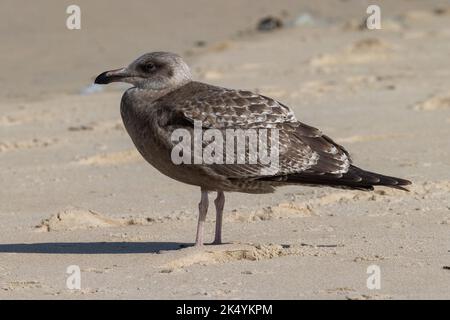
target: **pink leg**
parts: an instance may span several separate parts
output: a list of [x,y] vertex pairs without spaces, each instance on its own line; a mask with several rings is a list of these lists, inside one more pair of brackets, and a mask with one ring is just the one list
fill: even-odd
[[215,203],[216,211],[216,221],[215,234],[215,238],[213,244],[221,244],[222,242],[222,228],[223,212],[225,200],[224,193],[223,191],[218,191],[217,193],[217,197],[214,202]]
[[199,215],[197,228],[196,241],[195,245],[196,247],[203,246],[204,240],[204,224],[206,217],[209,203],[208,198],[208,191],[202,189],[201,192],[201,200],[198,206],[199,206]]

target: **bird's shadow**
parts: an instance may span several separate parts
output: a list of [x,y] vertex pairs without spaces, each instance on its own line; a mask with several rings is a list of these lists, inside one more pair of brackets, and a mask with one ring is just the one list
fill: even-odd
[[172,242],[58,242],[52,242],[50,243],[34,243],[30,244],[22,243],[0,244],[0,253],[26,253],[49,254],[129,254],[152,253],[158,253],[161,251],[177,250],[191,246],[191,244]]

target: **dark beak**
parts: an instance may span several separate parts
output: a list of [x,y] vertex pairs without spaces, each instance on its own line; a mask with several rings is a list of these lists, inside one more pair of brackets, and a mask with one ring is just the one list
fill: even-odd
[[119,82],[123,79],[130,76],[131,75],[128,75],[125,68],[120,68],[122,69],[118,69],[104,72],[97,76],[94,82],[96,84],[108,84],[112,82]]

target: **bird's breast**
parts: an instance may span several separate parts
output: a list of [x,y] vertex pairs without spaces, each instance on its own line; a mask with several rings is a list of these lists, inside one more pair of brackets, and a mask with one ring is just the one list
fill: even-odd
[[182,182],[195,185],[200,185],[198,178],[202,171],[195,166],[182,167],[174,164],[171,158],[171,149],[170,144],[166,143],[170,140],[170,133],[163,124],[165,115],[161,114],[161,110],[150,103],[143,109],[143,104],[136,105],[134,100],[131,104],[129,99],[123,97],[121,105],[121,114],[124,125],[135,146],[145,160],[159,171],[165,175]]
[[160,129],[158,126],[158,122],[152,110],[141,110],[132,105],[121,103],[121,116],[127,132],[128,133],[137,149],[148,162],[159,169],[159,163],[166,161],[165,150],[163,148],[162,138],[159,133]]

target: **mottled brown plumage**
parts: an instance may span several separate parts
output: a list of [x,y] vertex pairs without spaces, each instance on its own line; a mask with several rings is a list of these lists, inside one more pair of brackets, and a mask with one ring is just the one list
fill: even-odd
[[[273,99],[247,91],[228,89],[198,82],[192,81],[189,69],[180,57],[171,53],[157,52],[142,56],[125,68],[103,73],[96,78],[96,83],[108,83],[114,81],[130,82],[135,86],[124,93],[121,104],[121,114],[126,128],[136,147],[145,159],[162,173],[179,181],[200,187],[202,191],[202,200],[200,204],[200,216],[196,244],[203,244],[203,222],[206,215],[207,191],[217,191],[219,196],[216,200],[217,216],[217,226],[221,225],[224,191],[254,193],[269,193],[274,191],[276,187],[291,184],[297,184],[368,190],[372,190],[374,186],[381,185],[398,188],[411,183],[407,180],[385,176],[360,169],[354,166],[348,152],[319,130],[298,121],[289,107]],[[201,122],[202,130],[215,129],[226,135],[226,130],[233,129],[277,130],[279,137],[279,167],[275,172],[268,170],[269,165],[264,163],[224,164],[174,164],[171,158],[171,152],[177,142],[171,141],[171,134],[176,129],[183,129],[193,134],[195,122]],[[216,244],[221,242],[220,228],[216,227]],[[246,156],[251,152],[246,145]]]

